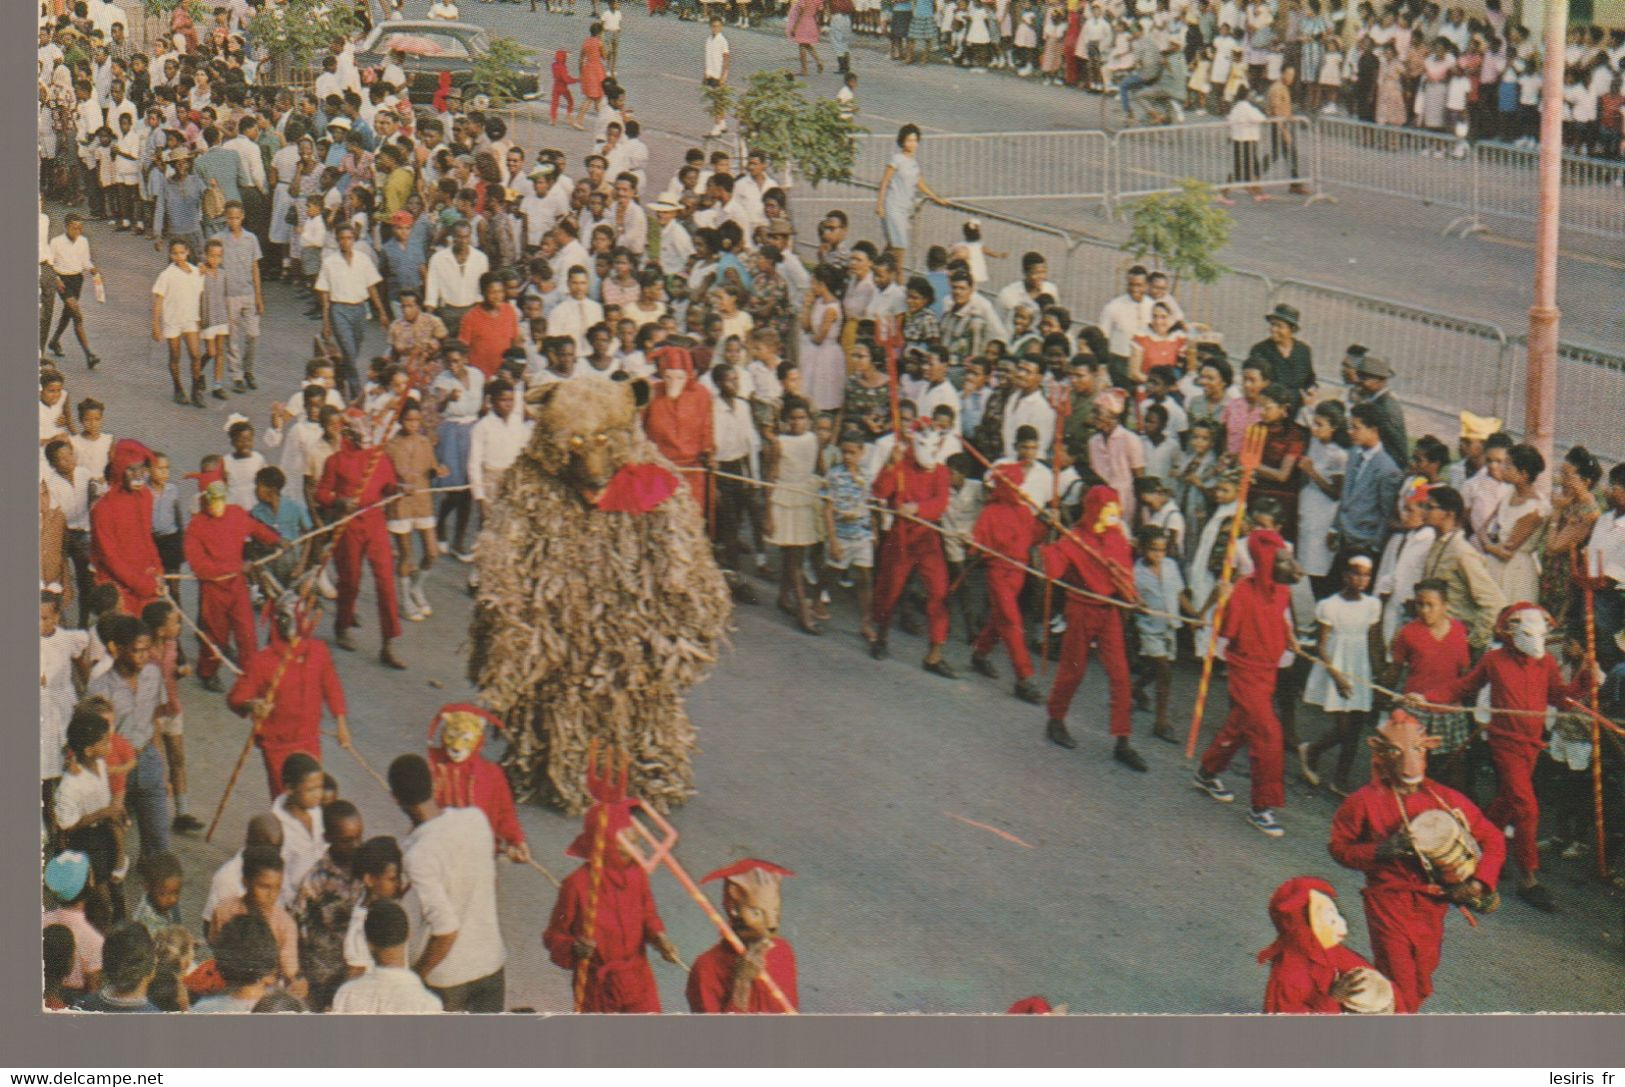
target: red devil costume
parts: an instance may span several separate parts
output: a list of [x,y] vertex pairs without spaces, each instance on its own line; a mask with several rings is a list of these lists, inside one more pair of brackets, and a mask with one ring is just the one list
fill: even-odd
[[1251,805],[1256,812],[1284,805],[1282,731],[1272,703],[1281,658],[1290,646],[1290,588],[1275,581],[1275,558],[1286,544],[1274,531],[1262,530],[1249,533],[1248,546],[1254,573],[1237,582],[1228,602],[1219,636],[1228,640],[1225,651],[1231,707],[1227,719],[1200,761],[1200,772],[1210,778],[1224,770],[1243,744],[1249,747],[1251,766]]
[[1027,575],[1025,567],[1033,547],[1040,541],[1044,529],[1023,498],[1020,488],[1026,476],[1026,468],[1017,462],[995,466],[990,477],[988,500],[974,527],[971,538],[987,552],[986,576],[989,614],[971,650],[978,659],[990,653],[1001,640],[1009,653],[1018,683],[1028,680],[1035,672],[1027,647],[1019,601]]
[[580,1010],[589,1013],[659,1013],[661,1008],[654,976],[646,955],[645,944],[665,942],[665,927],[658,913],[644,868],[618,849],[617,836],[631,825],[631,809],[639,802],[631,799],[601,799],[586,812],[583,832],[566,851],[568,855],[589,860],[602,811],[608,817],[603,830],[607,836],[596,909],[590,928],[587,921],[592,879],[591,864],[583,864],[563,880],[543,941],[554,964],[573,972],[577,964],[575,941],[589,938],[595,946],[589,963],[585,997]]
[[[1132,692],[1120,608],[1067,592],[1065,606],[1066,627],[1058,670],[1048,703],[1050,721],[1063,723],[1071,702],[1087,671],[1092,647],[1098,651],[1110,685],[1110,735],[1123,740],[1130,735],[1132,723]],[[1121,506],[1115,489],[1099,484],[1086,493],[1081,516],[1070,533],[1078,539],[1063,537],[1045,549],[1044,564],[1046,576],[1100,595],[1131,601],[1138,598],[1131,581],[1132,551],[1119,523],[1104,523],[1109,506]]]
[[91,507],[91,559],[98,582],[117,585],[123,612],[139,616],[146,605],[160,598],[163,567],[152,534],[153,494],[144,486],[132,488],[125,477],[129,469],[150,464],[151,453],[144,445],[131,439],[121,439],[114,444],[108,463],[107,476],[112,487]]
[[[1519,602],[1502,609],[1494,630],[1502,645],[1485,653],[1471,672],[1448,685],[1424,693],[1431,703],[1458,705],[1473,699],[1487,683],[1492,707],[1506,710],[1543,712],[1550,706],[1565,708],[1570,701],[1581,701],[1589,695],[1590,684],[1583,668],[1573,683],[1564,683],[1557,662],[1541,641],[1538,656],[1524,651],[1516,642],[1524,613],[1533,613],[1530,618],[1544,618],[1547,631],[1553,624],[1537,604]],[[1539,809],[1532,777],[1539,753],[1544,747],[1545,718],[1493,713],[1488,730],[1488,744],[1497,779],[1497,794],[1485,813],[1492,825],[1514,827],[1513,853],[1520,870],[1531,877],[1540,867],[1537,839]]]
[[332,507],[345,500],[354,501],[356,508],[373,507],[353,518],[334,534],[334,563],[338,578],[338,611],[335,627],[340,635],[355,625],[355,608],[360,589],[363,560],[372,568],[382,638],[387,641],[400,636],[392,544],[387,531],[385,509],[375,504],[398,489],[398,480],[392,465],[379,448],[358,448],[347,435],[338,450],[328,458],[314,496],[319,505]]
[[1340,943],[1325,948],[1312,928],[1309,916],[1310,891],[1317,891],[1335,900],[1337,891],[1322,879],[1298,876],[1283,883],[1270,898],[1269,912],[1278,934],[1276,941],[1259,953],[1258,960],[1271,966],[1263,1007],[1265,1013],[1341,1014],[1343,1006],[1330,991],[1339,976],[1355,969],[1371,969],[1364,958]]
[[[734,929],[749,950],[755,947],[752,937],[764,935],[769,944],[762,954],[762,967],[793,1007],[799,1010],[795,953],[790,943],[778,935],[778,881],[795,873],[765,861],[748,859],[712,872],[701,879],[701,884],[721,880],[736,883],[746,894],[746,908],[755,910],[758,930],[741,932],[738,924]],[[725,938],[694,960],[685,992],[691,1012],[707,1014],[729,1013],[784,1014],[784,1009],[760,977],[750,983],[748,997],[742,1005],[735,998],[735,979],[744,959]],[[748,893],[753,888],[760,893],[753,896]]]
[[485,737],[482,729],[471,750],[462,760],[454,759],[445,748],[441,728],[446,716],[453,714],[468,714],[501,731],[504,726],[496,716],[472,704],[453,704],[442,707],[431,724],[428,737],[430,745],[427,759],[435,784],[435,802],[442,807],[477,807],[486,815],[500,849],[523,844],[526,838],[519,821],[510,784],[506,775],[497,764],[484,757],[481,751]]
[[226,504],[219,518],[205,512],[194,515],[187,524],[184,537],[184,551],[188,565],[198,580],[198,622],[200,629],[197,673],[200,679],[210,679],[218,672],[220,661],[210,642],[224,650],[232,642],[236,661],[247,662],[257,648],[253,607],[244,568],[244,549],[249,538],[274,549],[281,546],[280,534],[236,505]]
[[[1505,837],[1464,794],[1426,778],[1426,748],[1437,745],[1408,714],[1397,711],[1373,741],[1380,754],[1373,761],[1373,780],[1344,799],[1332,823],[1329,851],[1338,864],[1366,872],[1365,911],[1376,967],[1394,984],[1396,1012],[1414,1014],[1433,991],[1431,977],[1440,962],[1445,920],[1451,904],[1440,885],[1428,882],[1416,857],[1384,846],[1405,833],[1405,826],[1427,810],[1455,810],[1464,819],[1481,853],[1473,878],[1493,892],[1506,856]],[[1396,738],[1397,764],[1383,759],[1381,742],[1397,724],[1403,734]],[[1401,785],[1402,776],[1420,781],[1413,789]]]
[[929,526],[938,522],[947,509],[949,497],[948,470],[940,464],[928,469],[920,466],[911,444],[901,463],[888,463],[880,469],[872,489],[875,496],[895,512],[910,502],[917,507],[912,517],[894,516],[892,526],[881,539],[874,590],[872,622],[878,643],[884,643],[891,618],[911,574],[917,570],[927,594],[926,607],[931,645],[942,646],[949,638],[948,575],[938,532]]
[[644,411],[644,427],[646,434],[664,456],[680,469],[702,510],[706,509],[707,474],[693,469],[704,467],[715,450],[712,402],[709,392],[695,380],[692,356],[685,348],[663,347],[650,352],[650,361],[661,375],[670,370],[680,370],[690,375],[680,394],[673,398],[663,390],[657,392]]
[[267,645],[254,653],[227,695],[228,706],[241,717],[250,715],[253,702],[268,695],[274,675],[282,668],[271,711],[261,723],[255,741],[261,750],[272,800],[282,793],[281,770],[286,757],[300,751],[320,760],[323,705],[336,718],[347,715],[346,699],[326,643],[314,636],[302,636],[291,650],[281,628],[274,624]]

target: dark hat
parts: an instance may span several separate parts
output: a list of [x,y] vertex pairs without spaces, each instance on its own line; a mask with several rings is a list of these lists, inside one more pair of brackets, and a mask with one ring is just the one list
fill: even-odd
[[1283,303],[1277,305],[1266,317],[1266,321],[1281,321],[1296,331],[1300,326],[1300,313],[1297,307]]
[[1388,361],[1378,356],[1367,354],[1350,359],[1358,376],[1385,379],[1393,378],[1393,368]]

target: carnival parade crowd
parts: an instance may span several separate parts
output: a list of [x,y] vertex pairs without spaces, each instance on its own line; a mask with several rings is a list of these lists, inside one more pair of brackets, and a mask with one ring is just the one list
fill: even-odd
[[[918,127],[902,126],[869,223],[834,210],[798,239],[787,188],[763,155],[691,149],[672,177],[655,177],[617,57],[619,2],[594,15],[575,76],[565,51],[553,59],[552,119],[593,129],[593,151],[576,164],[555,148],[527,147],[445,82],[429,103],[403,98],[402,56],[363,73],[352,40],[336,37],[308,91],[257,83],[251,0],[233,0],[195,22],[184,6],[144,53],[116,4],[79,0],[40,28],[40,268],[41,762],[46,1006],[103,1011],[503,1011],[506,952],[495,906],[496,860],[533,863],[506,776],[481,750],[497,722],[473,704],[436,713],[427,754],[401,754],[382,777],[413,831],[373,838],[320,760],[324,718],[349,750],[348,699],[329,648],[357,651],[362,624],[377,623],[379,666],[403,672],[402,621],[459,625],[461,609],[431,606],[423,578],[436,562],[474,563],[480,528],[532,433],[526,405],[556,381],[632,382],[645,434],[689,483],[736,605],[774,598],[791,638],[854,626],[876,660],[888,658],[892,624],[926,637],[923,668],[942,677],[1010,675],[1012,697],[1034,705],[1032,739],[1076,749],[1070,706],[1094,656],[1109,678],[1111,757],[1132,772],[1149,772],[1134,734],[1184,744],[1173,687],[1218,672],[1231,707],[1190,783],[1222,804],[1236,799],[1219,775],[1247,748],[1250,825],[1279,839],[1288,773],[1338,795],[1330,856],[1366,874],[1372,964],[1344,948],[1329,884],[1291,880],[1269,902],[1278,930],[1266,1011],[1419,1010],[1428,996],[1450,906],[1493,909],[1503,860],[1520,899],[1540,911],[1559,906],[1540,874],[1543,851],[1573,861],[1594,847],[1593,760],[1601,760],[1618,840],[1619,729],[1578,717],[1596,703],[1617,718],[1625,698],[1625,470],[1574,447],[1553,464],[1494,420],[1463,412],[1453,433],[1411,436],[1394,388],[1419,361],[1312,342],[1315,316],[1280,304],[1250,328],[1213,330],[1185,313],[1170,277],[1136,265],[1097,313],[1068,313],[1044,252],[1023,253],[1014,282],[991,282],[979,224],[967,214],[956,238],[911,238],[914,200],[934,198]],[[1213,94],[1299,66],[1320,74],[1345,45],[1415,57],[1421,125],[1434,128],[1433,41],[1488,86],[1517,68],[1517,32],[1434,11],[1322,19],[1316,5],[1139,5],[1150,29],[1112,28],[1121,11],[917,2],[883,10],[797,2],[789,33],[817,63],[818,20],[894,36],[900,56],[962,34],[967,59],[1094,85],[1112,79],[1143,33],[1199,57]],[[646,949],[676,962],[643,868],[614,844],[637,805],[608,787],[597,792],[543,941],[587,1011],[660,1011]],[[106,290],[96,253],[151,244],[150,337],[167,366],[152,388],[224,439],[196,465],[173,463],[140,405],[71,394],[80,377],[133,368],[137,351],[91,345],[85,309]],[[692,964],[689,1010],[776,1012],[798,1003],[794,954],[778,933],[781,866],[748,858],[713,872],[733,933]],[[185,703],[217,694],[253,727],[269,798],[234,857],[215,873],[185,871],[171,838],[204,830],[186,774]],[[1617,154],[1617,75],[1619,36],[1576,43],[1615,124],[1583,138]],[[1448,813],[1474,863],[1453,879],[1412,833],[1427,812]],[[304,304],[311,352],[259,341],[267,306]],[[724,19],[753,13],[707,3],[706,80],[734,78]],[[226,413],[262,381],[287,387],[267,419]],[[201,927],[178,910],[184,883],[210,884]],[[1350,101],[1346,61],[1322,103]],[[377,612],[363,620],[357,605],[369,568]]]

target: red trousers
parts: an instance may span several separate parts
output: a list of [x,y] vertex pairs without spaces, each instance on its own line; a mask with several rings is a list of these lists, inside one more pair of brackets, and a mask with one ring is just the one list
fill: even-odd
[[989,614],[973,646],[973,654],[984,657],[1001,640],[1007,649],[1018,680],[1024,680],[1035,674],[1026,642],[1019,600],[1026,576],[1025,571],[1015,569],[1001,562],[994,561],[988,566],[986,574],[989,605]]
[[356,603],[360,590],[363,559],[371,567],[377,596],[381,636],[389,640],[401,636],[401,627],[398,615],[392,546],[382,516],[374,523],[369,514],[348,523],[348,527],[341,533],[334,547],[334,563],[338,577],[338,604],[337,629],[341,631],[356,625]]
[[574,110],[575,106],[574,98],[567,86],[555,85],[552,91],[550,107],[550,121],[556,121],[559,105],[562,99],[567,115]]
[[[233,652],[237,661],[244,666],[257,648],[253,610],[248,587],[244,578],[237,577],[227,582],[199,582],[199,627],[215,645]],[[199,637],[199,655],[197,673],[202,679],[216,675],[220,665],[220,659],[203,639]]]
[[1211,776],[1224,770],[1242,745],[1248,746],[1251,760],[1251,802],[1254,809],[1275,808],[1285,804],[1283,776],[1283,742],[1280,722],[1275,713],[1273,699],[1278,670],[1274,665],[1261,666],[1231,661],[1228,667],[1228,680],[1231,708],[1227,719],[1200,762],[1201,772]]
[[1092,648],[1097,650],[1108,678],[1110,689],[1110,736],[1127,737],[1131,734],[1132,720],[1131,680],[1121,619],[1118,608],[1085,605],[1066,608],[1066,629],[1062,641],[1060,662],[1048,703],[1049,718],[1065,719],[1073,697],[1086,674]]
[[1532,782],[1532,775],[1540,749],[1530,745],[1492,741],[1489,746],[1497,781],[1497,794],[1485,811],[1485,816],[1498,830],[1508,825],[1513,826],[1512,854],[1522,872],[1533,873],[1539,871],[1540,863],[1537,841],[1539,806]]
[[281,779],[281,769],[287,758],[297,752],[302,752],[321,761],[321,748],[318,721],[316,737],[311,740],[294,742],[280,741],[261,741],[259,745],[266,769],[270,797],[273,801],[284,791]]
[[1081,75],[1082,62],[1076,55],[1076,46],[1082,30],[1082,19],[1081,10],[1073,10],[1068,17],[1068,28],[1063,37],[1064,79],[1068,86],[1076,85]]
[[1375,966],[1393,985],[1397,1013],[1415,1014],[1433,991],[1431,978],[1440,961],[1445,919],[1450,907],[1446,901],[1405,889],[1365,888],[1364,893],[1365,910]]
[[[949,638],[949,617],[946,601],[949,584],[945,561],[934,533],[922,527],[900,524],[894,527],[883,542],[876,577],[873,604],[873,623],[880,638],[885,636],[891,619],[911,573],[918,569],[927,594],[926,608],[930,640],[933,645],[943,645]],[[914,527],[918,532],[905,537],[901,534]]]

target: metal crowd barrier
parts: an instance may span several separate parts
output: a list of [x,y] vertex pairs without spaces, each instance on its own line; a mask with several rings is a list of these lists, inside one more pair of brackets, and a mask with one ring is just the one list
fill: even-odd
[[[1583,233],[1607,239],[1625,239],[1625,163],[1565,154],[1563,161],[1560,211],[1562,231]],[[1474,146],[1475,171],[1472,207],[1476,215],[1535,223],[1538,209],[1538,191],[1536,183],[1539,151],[1482,141]]]
[[1114,139],[1112,203],[1148,195],[1178,191],[1186,179],[1197,179],[1223,191],[1252,186],[1271,188],[1292,187],[1318,193],[1314,137],[1308,118],[1271,118],[1262,127],[1261,139],[1256,143],[1256,174],[1247,179],[1243,157],[1232,139],[1230,125],[1224,121],[1202,122],[1181,125],[1137,127],[1119,131]]

